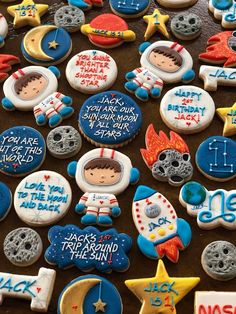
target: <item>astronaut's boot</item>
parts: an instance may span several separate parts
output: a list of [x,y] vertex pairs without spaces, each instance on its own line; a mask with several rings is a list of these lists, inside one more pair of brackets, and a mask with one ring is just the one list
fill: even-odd
[[63,106],[61,110],[60,109],[59,113],[63,118],[64,119],[68,118],[74,113],[74,109],[72,107],[68,106]]
[[108,216],[106,216],[102,215],[104,216],[99,216],[98,219],[98,224],[102,226],[108,226],[112,225],[113,222],[110,216],[106,215]]
[[149,92],[145,89],[140,87],[136,90],[135,94],[137,98],[143,101],[148,101],[149,97]]
[[54,113],[54,114],[50,116],[49,121],[49,125],[51,128],[55,127],[61,123],[62,119],[61,115],[57,113]]
[[36,116],[35,117],[37,125],[42,126],[46,124],[47,120],[45,114],[42,113]]
[[134,93],[139,87],[140,86],[133,81],[128,81],[130,82],[126,82],[125,85],[126,90],[127,90],[132,93]]
[[85,214],[81,219],[81,223],[87,225],[92,225],[97,223],[97,215],[87,214]]

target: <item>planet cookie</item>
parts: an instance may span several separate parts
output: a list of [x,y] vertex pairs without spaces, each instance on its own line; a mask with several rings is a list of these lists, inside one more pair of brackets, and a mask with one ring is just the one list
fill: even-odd
[[63,6],[57,10],[54,16],[54,22],[57,27],[61,27],[65,29],[68,32],[74,32],[79,31],[81,26],[85,23],[85,16],[82,10],[74,6]]
[[0,221],[2,221],[6,217],[9,212],[11,208],[12,202],[12,194],[9,188],[5,183],[1,182],[0,183]]
[[136,18],[145,14],[147,10],[148,10],[151,3],[151,0],[125,0],[119,1],[115,0],[111,0],[109,1],[111,8],[111,10],[117,15],[127,18]]

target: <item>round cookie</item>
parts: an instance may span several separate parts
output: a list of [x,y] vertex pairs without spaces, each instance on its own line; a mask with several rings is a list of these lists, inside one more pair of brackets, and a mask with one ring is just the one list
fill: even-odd
[[204,250],[202,254],[201,260],[202,266],[204,270],[208,275],[214,279],[221,281],[227,281],[232,279],[236,277],[236,247],[232,243],[225,241],[216,241],[209,244]]
[[118,71],[116,63],[112,57],[106,53],[98,50],[87,50],[79,53],[73,57],[71,59],[68,63],[66,69],[66,76],[69,83],[71,87],[83,93],[88,94],[93,94],[109,89],[113,85],[116,80],[118,73]]
[[82,145],[82,141],[81,137],[79,133],[76,129],[71,126],[61,126],[54,129],[48,134],[47,139],[47,147],[51,155],[55,157],[60,159],[64,159],[72,157],[77,154],[80,150]]
[[202,22],[199,16],[193,13],[187,12],[182,12],[173,17],[171,21],[171,29],[173,33],[178,39],[185,40],[192,40],[198,37],[201,33],[202,26]]
[[2,182],[0,182],[0,221],[1,221],[6,217],[9,212],[11,208],[12,202],[12,194],[10,190],[7,185]]
[[19,228],[10,232],[6,237],[4,241],[3,246],[4,253],[8,260],[14,265],[24,267],[29,266],[33,264],[38,260],[42,253],[43,247],[42,241],[38,233],[32,229],[28,228]]
[[111,9],[115,14],[125,18],[136,18],[145,14],[148,10],[150,6],[151,2],[151,0],[124,0],[120,1],[116,0],[110,0],[110,5]]
[[163,6],[168,8],[172,8],[176,9],[183,8],[190,6],[196,3],[199,0],[156,0],[158,4],[159,4]]
[[57,10],[54,16],[54,22],[57,27],[61,27],[65,29],[66,31],[71,33],[74,32],[79,31],[81,26],[85,23],[85,17],[84,12],[80,9],[74,6],[63,6]]
[[115,148],[124,146],[134,139],[141,127],[142,121],[142,113],[139,107],[133,99],[126,95],[117,91],[109,91],[95,95],[86,100],[81,109],[79,115],[79,127],[81,132],[85,137],[89,141],[93,144],[100,147],[108,147]]
[[24,126],[17,126],[6,130],[0,134],[0,172],[10,176],[18,176],[16,177],[24,176],[36,170],[41,166],[44,161],[46,154],[46,145],[43,136],[36,130],[30,127]]
[[213,100],[209,93],[198,87],[194,86],[180,86],[172,89],[165,94],[161,102],[160,107],[160,113],[163,121],[168,127],[177,132],[187,134],[191,134],[200,132],[208,127],[212,121],[214,117],[215,111],[215,105]]
[[8,31],[8,24],[4,16],[0,12],[0,48],[4,46],[5,42],[4,40],[7,35]]

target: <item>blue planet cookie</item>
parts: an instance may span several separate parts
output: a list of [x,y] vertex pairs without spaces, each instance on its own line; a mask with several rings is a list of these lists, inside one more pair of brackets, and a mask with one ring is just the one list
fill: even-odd
[[48,263],[54,265],[58,265],[59,268],[66,268],[74,266],[85,272],[95,269],[99,270],[100,272],[109,273],[113,270],[120,272],[126,271],[129,267],[130,263],[126,254],[131,248],[132,244],[132,240],[127,234],[119,234],[115,229],[111,229],[101,232],[94,227],[87,227],[83,230],[74,225],[67,225],[63,227],[59,226],[54,226],[49,230],[48,237],[51,244],[45,252],[45,258]]
[[107,314],[121,314],[123,310],[122,300],[118,291],[114,285],[110,282],[104,278],[94,275],[85,275],[77,278],[70,282],[64,289],[61,294],[59,298],[58,305],[57,314],[73,313],[90,314],[100,313],[103,312]]
[[30,127],[24,126],[18,126],[5,130],[0,136],[0,172],[12,176],[23,176],[34,171],[40,167],[43,162],[45,158],[46,152],[46,145],[43,136],[36,130]]
[[83,135],[93,144],[97,146],[103,147],[105,146],[114,148],[123,146],[131,141],[137,134],[141,128],[142,120],[142,113],[139,107],[133,99],[126,95],[117,91],[108,91],[93,96],[86,100],[81,109],[79,115],[79,127]]
[[236,173],[236,142],[226,137],[220,136],[212,136],[201,143],[196,153],[196,163],[198,168],[203,174],[203,175],[212,180],[217,181],[226,181],[230,180],[235,177]]
[[128,18],[135,18],[144,15],[149,8],[151,1],[149,0],[120,0],[122,1],[114,0],[110,0],[110,2],[111,10],[116,14],[123,17]]
[[11,207],[12,203],[12,195],[10,190],[7,185],[2,182],[0,182],[0,221],[2,221],[7,215]]

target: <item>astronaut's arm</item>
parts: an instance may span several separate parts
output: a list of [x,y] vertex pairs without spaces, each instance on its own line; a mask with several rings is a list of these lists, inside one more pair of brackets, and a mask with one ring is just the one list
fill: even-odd
[[56,93],[55,92],[54,97],[59,100],[64,104],[67,105],[71,105],[72,103],[72,98],[61,93]]
[[111,213],[113,217],[117,217],[121,214],[121,210],[119,206],[118,202],[115,196],[112,196],[111,200],[110,198]]
[[182,82],[184,83],[188,83],[194,80],[194,79],[196,75],[194,70],[192,69],[190,70],[189,70],[186,72],[185,73],[182,78]]
[[1,104],[2,102],[2,106],[5,110],[9,111],[11,111],[15,110],[15,106],[14,105],[10,100],[11,99],[9,99],[5,97],[4,99],[3,97]]
[[139,74],[143,71],[143,68],[141,67],[139,68],[137,68],[132,71],[127,73],[126,76],[126,80],[131,80],[135,78]]
[[83,213],[85,211],[86,207],[86,203],[88,199],[89,193],[86,192],[80,199],[77,205],[76,204],[75,211],[78,213]]
[[163,81],[161,79],[157,79],[154,84],[152,90],[151,88],[151,93],[152,97],[156,98],[159,97],[160,97],[163,87]]

